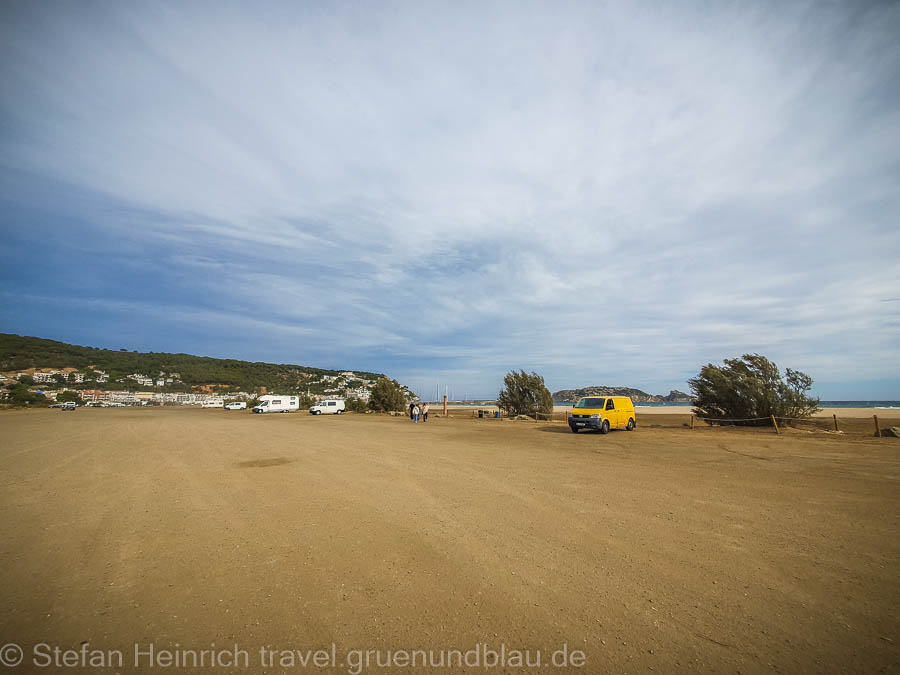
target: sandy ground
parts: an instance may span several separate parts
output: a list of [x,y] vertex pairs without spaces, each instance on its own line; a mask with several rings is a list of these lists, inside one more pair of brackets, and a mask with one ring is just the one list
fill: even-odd
[[[685,415],[655,415],[632,432],[571,434],[565,424],[434,418],[425,425],[385,416],[268,415],[193,409],[85,409],[72,412],[48,410],[0,412],[1,513],[0,645],[17,643],[26,657],[16,672],[64,672],[62,667],[37,668],[51,647],[123,656],[124,665],[104,672],[150,671],[148,650],[247,650],[248,668],[209,668],[207,672],[360,672],[361,650],[374,650],[367,673],[391,650],[468,650],[486,642],[492,650],[541,652],[542,667],[471,668],[469,672],[666,672],[686,670],[729,672],[884,672],[899,668],[900,439],[874,439],[864,425],[837,435],[822,429],[752,430],[683,427]],[[283,660],[287,650],[332,649],[335,659],[320,668],[261,663],[261,646]],[[583,667],[555,668],[549,663],[555,650],[584,655]],[[416,668],[402,672],[466,672],[466,668]]]
[[[833,414],[841,418],[866,418],[871,419],[874,414],[878,414],[879,420],[883,417],[900,417],[900,410],[875,409],[867,408],[823,408],[814,416],[831,418]],[[691,408],[686,406],[642,406],[636,403],[635,408],[637,413],[643,415],[649,414],[658,415],[690,415]],[[561,412],[572,409],[565,406],[554,406],[554,412]]]
[[[872,419],[872,415],[878,415],[879,421],[883,418],[900,418],[900,410],[864,408],[823,408],[814,417],[829,418],[836,414],[840,418],[863,418]],[[644,406],[635,403],[636,412],[640,415],[690,415],[691,408],[687,406]],[[478,407],[468,406],[456,406],[448,405],[448,409],[460,415],[467,413],[470,417],[474,409],[477,413]],[[554,412],[556,416],[571,410],[571,406],[554,405]],[[441,403],[431,405],[431,410],[441,412]],[[496,410],[496,406],[487,406],[480,406],[485,410],[489,409]]]
[[[823,408],[814,416],[831,418],[833,414],[841,418],[872,418],[873,414],[877,414],[880,420],[883,417],[900,417],[900,410],[886,410],[866,408]],[[635,410],[640,414],[685,414],[690,415],[690,408],[685,406],[651,406],[643,407],[638,404]]]

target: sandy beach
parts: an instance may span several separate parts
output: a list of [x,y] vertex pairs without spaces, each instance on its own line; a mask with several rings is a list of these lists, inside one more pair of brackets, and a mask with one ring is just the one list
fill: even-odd
[[[823,417],[830,418],[835,415],[846,418],[870,418],[876,414],[880,417],[895,417],[900,416],[900,410],[879,409],[867,408],[823,408],[813,417]],[[654,415],[661,414],[680,414],[690,415],[691,408],[683,406],[641,406],[637,403],[635,407],[638,414],[650,414]]]
[[[254,660],[229,672],[297,672],[297,668],[262,668],[256,650],[333,649],[340,658],[320,672],[354,672],[355,650],[467,650],[478,644],[553,652],[578,650],[587,665],[558,668],[506,668],[504,672],[762,671],[879,672],[897,664],[900,534],[894,514],[900,510],[900,441],[858,433],[685,428],[681,416],[656,414],[635,431],[574,435],[562,424],[436,417],[418,426],[399,416],[255,415],[216,409],[108,409],[11,411],[0,413],[2,488],[0,634],[30,655],[36,644],[123,651],[128,672],[148,672],[148,659],[129,665],[134,644],[168,650],[239,644]],[[406,667],[403,672],[465,672],[466,668]],[[26,662],[17,672],[35,672]]]
[[[833,414],[840,418],[867,418],[871,419],[873,415],[878,415],[879,419],[890,417],[900,417],[900,410],[869,408],[823,408],[813,417],[822,418],[832,418]],[[683,415],[688,417],[692,414],[690,406],[643,406],[638,403],[635,408],[637,415]],[[448,410],[458,415],[467,413],[471,417],[473,409],[476,413],[479,407],[448,405]],[[554,416],[559,416],[571,410],[571,406],[554,405]],[[440,404],[434,404],[431,409],[439,412],[441,408]],[[485,410],[491,409],[496,410],[496,406],[480,406]]]

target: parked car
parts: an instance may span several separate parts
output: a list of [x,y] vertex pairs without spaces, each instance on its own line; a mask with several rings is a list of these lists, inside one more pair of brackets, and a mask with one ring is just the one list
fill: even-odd
[[632,400],[628,397],[618,396],[607,397],[597,396],[591,396],[580,399],[573,408],[569,416],[568,421],[571,431],[575,433],[582,429],[592,429],[599,430],[601,434],[606,434],[612,429],[622,428],[628,431],[634,430],[636,423],[636,417]]
[[225,410],[246,410],[247,406],[246,402],[230,402],[224,405]]
[[77,408],[75,401],[69,401],[61,404],[58,406],[64,411],[70,410],[73,411]]
[[309,413],[314,415],[325,414],[342,414],[345,410],[345,401],[342,399],[327,399],[321,401],[309,408]]

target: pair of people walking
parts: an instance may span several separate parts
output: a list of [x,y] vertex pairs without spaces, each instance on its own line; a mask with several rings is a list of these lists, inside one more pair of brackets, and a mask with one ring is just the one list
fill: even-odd
[[417,402],[414,401],[409,404],[409,414],[411,419],[416,423],[418,423],[421,415],[423,423],[427,421],[429,410],[429,406],[427,402],[420,406]]

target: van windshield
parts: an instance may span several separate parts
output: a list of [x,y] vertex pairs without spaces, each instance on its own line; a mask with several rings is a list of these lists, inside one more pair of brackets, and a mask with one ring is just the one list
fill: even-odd
[[259,408],[260,407],[263,407],[268,405],[268,401],[262,401],[258,403]]
[[603,408],[605,404],[605,398],[583,398],[576,403],[574,407],[577,408]]

